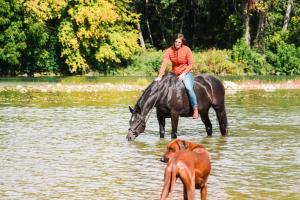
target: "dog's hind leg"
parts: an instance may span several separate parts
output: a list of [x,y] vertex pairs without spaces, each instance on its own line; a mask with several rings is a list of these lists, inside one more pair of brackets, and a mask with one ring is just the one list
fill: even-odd
[[184,200],[194,200],[195,192],[195,175],[188,171],[186,167],[184,167],[179,170],[180,175],[179,176],[183,184],[184,196]]
[[208,185],[207,187],[208,178],[207,176],[204,180],[204,183],[202,187],[200,188],[201,200],[206,200],[207,193],[207,189]]

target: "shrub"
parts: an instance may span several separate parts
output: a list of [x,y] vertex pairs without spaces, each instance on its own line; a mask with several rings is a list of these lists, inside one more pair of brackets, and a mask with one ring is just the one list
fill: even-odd
[[271,72],[272,71],[272,67],[266,60],[266,59],[265,55],[262,55],[258,53],[253,49],[247,46],[244,40],[241,39],[237,41],[237,43],[233,46],[233,50],[232,57],[235,63],[241,63],[245,66],[244,71],[244,73],[249,74],[267,74]]
[[272,73],[279,75],[289,75],[300,74],[300,47],[297,47],[293,44],[288,44],[290,33],[289,31],[278,31],[268,38],[268,50],[266,53],[266,58],[269,63],[274,67],[274,72]]
[[156,76],[161,64],[163,53],[162,51],[157,51],[153,50],[149,50],[143,51],[133,57],[131,62],[127,68],[119,69],[116,74],[122,75],[141,76]]
[[240,74],[240,71],[237,64],[233,63],[231,59],[231,50],[224,50],[208,49],[210,50],[200,53],[196,54],[195,52],[194,57],[194,66],[193,68],[194,72],[208,73],[219,74]]
[[278,75],[291,75],[300,74],[300,47],[296,48],[297,47],[293,44],[288,44],[284,42],[281,42],[277,44],[275,51],[270,51],[270,50],[266,52],[267,57],[267,61],[274,67],[274,73]]

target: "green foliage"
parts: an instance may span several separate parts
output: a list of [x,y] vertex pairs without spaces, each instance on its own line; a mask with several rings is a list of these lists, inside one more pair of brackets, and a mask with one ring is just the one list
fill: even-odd
[[295,44],[289,44],[287,43],[290,37],[289,36],[290,31],[278,31],[268,38],[268,50],[266,53],[266,58],[268,62],[272,65],[274,69],[274,73],[278,75],[287,75],[300,74],[300,47],[296,47]]
[[[210,49],[201,53],[194,54],[194,71],[221,74],[299,74],[300,18],[300,5],[298,1],[294,1],[287,30],[281,32],[288,1],[284,0],[252,1],[256,4],[250,12],[250,31],[251,39],[249,47],[237,38],[241,38],[245,31],[245,12],[244,1],[169,0],[149,1],[127,0],[64,0],[57,1],[49,0],[0,0],[0,75],[10,75],[42,73],[84,74],[90,71],[97,72],[101,74],[156,75],[161,62],[162,52],[149,50],[142,52],[138,43],[138,37],[137,24],[141,26],[143,36],[147,47],[162,49],[169,47],[174,33],[183,32],[187,39],[187,44],[193,49]],[[233,48],[233,50],[215,50]]]
[[270,65],[266,60],[265,56],[256,52],[255,50],[247,46],[246,42],[242,39],[241,39],[237,41],[237,43],[233,46],[233,50],[232,57],[234,61],[235,62],[241,64],[239,65],[244,65],[244,73],[249,74],[266,74],[271,72],[272,71],[272,67]]
[[[221,50],[211,49],[206,51],[200,52],[193,52],[193,74],[204,73],[210,73],[223,75],[227,74],[233,74],[238,75],[243,73],[243,67],[238,63],[234,63],[231,58],[231,50]],[[142,52],[139,54],[134,56],[132,61],[128,67],[119,70],[114,73],[116,74],[125,76],[129,75],[140,76],[157,76],[161,63],[163,55],[163,51],[148,50]],[[168,65],[167,71],[171,71],[171,65]]]
[[20,64],[21,55],[22,49],[23,51],[26,47],[25,38],[25,34],[23,30],[22,29],[22,23],[19,21],[12,21],[6,29],[1,33],[0,38],[1,47],[0,50],[0,60],[5,63],[9,65],[16,65]]
[[0,0],[0,74],[9,75],[13,75],[20,70],[19,69],[21,62],[22,51],[27,47],[25,42],[26,36],[24,30],[23,24],[20,18],[21,7],[17,2],[13,1],[6,1]]
[[57,41],[55,36],[51,35],[47,28],[47,24],[40,19],[35,18],[34,12],[33,14],[27,6],[31,1],[27,1],[24,5],[22,1],[11,1],[11,2],[4,4],[0,2],[5,8],[0,11],[1,17],[0,21],[3,32],[0,33],[0,60],[1,64],[0,74],[4,75],[7,74],[14,75],[18,73],[26,73],[31,76],[36,73],[57,71],[58,67],[55,48]]
[[68,10],[68,14],[60,25],[58,34],[59,40],[63,47],[61,55],[65,60],[66,64],[69,66],[69,70],[74,73],[83,73],[88,71],[91,69],[106,73],[116,68],[126,60],[130,59],[133,54],[137,52],[139,48],[137,41],[138,37],[138,33],[133,25],[137,24],[138,15],[131,13],[126,9],[129,1],[111,1],[100,0],[96,1],[77,1],[67,2],[71,5]]
[[27,58],[23,60],[21,69],[20,70],[21,72],[26,73],[30,76],[32,76],[36,73],[51,72],[55,72],[58,70],[58,66],[57,62],[55,49],[56,37],[49,35],[51,34],[47,29],[45,22],[36,22],[31,19],[27,19],[27,25],[26,23],[27,29],[26,34],[27,36],[26,41],[28,49],[27,51],[24,51],[23,56]]
[[297,13],[297,15],[292,17],[290,22],[289,35],[289,41],[290,43],[294,43],[295,45],[299,47],[300,45],[300,5],[297,10],[295,9]]
[[59,28],[58,38],[63,48],[61,52],[62,59],[63,58],[65,58],[65,63],[69,66],[69,70],[72,72],[83,72],[87,70],[88,66],[88,65],[84,57],[81,55],[80,50],[80,45],[78,40],[74,31],[74,28],[73,23],[67,20],[64,20],[61,24]]
[[142,51],[138,54],[132,57],[132,61],[128,67],[127,68],[119,69],[116,73],[120,75],[124,75],[143,76],[156,76],[160,67],[161,61],[162,61],[163,53],[162,51],[158,51],[152,50],[151,49],[146,51]]
[[200,72],[201,73],[225,74],[241,74],[241,70],[238,68],[238,64],[232,62],[231,55],[231,51],[229,50],[225,50],[209,49],[209,50],[199,53],[194,53],[194,60],[193,71],[196,73]]

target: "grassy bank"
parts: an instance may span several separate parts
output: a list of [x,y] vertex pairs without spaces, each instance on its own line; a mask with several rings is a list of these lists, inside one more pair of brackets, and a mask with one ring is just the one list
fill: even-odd
[[[4,84],[13,82],[18,83],[50,83],[73,84],[99,84],[103,83],[122,84],[132,84],[143,85],[148,84],[156,78],[152,76],[78,76],[60,77],[56,76],[48,77],[44,77],[0,77],[0,83]],[[245,76],[229,75],[224,76],[218,76],[221,80],[228,81],[238,82],[247,81],[251,81],[253,80],[263,82],[277,82],[293,80],[300,80],[300,75],[288,76],[263,75],[249,75]]]

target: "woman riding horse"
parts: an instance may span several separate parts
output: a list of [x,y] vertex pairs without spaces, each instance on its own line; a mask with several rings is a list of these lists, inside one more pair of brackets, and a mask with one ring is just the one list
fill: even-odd
[[179,80],[182,80],[186,88],[190,103],[193,109],[193,118],[196,119],[199,117],[198,110],[197,100],[193,86],[194,86],[194,78],[192,72],[191,74],[193,61],[192,57],[192,53],[189,47],[187,45],[186,47],[186,42],[185,38],[183,34],[176,34],[174,37],[174,42],[172,46],[167,49],[163,58],[159,72],[158,76],[155,80],[159,82],[162,78],[165,72],[168,62],[171,61],[172,65],[172,71],[178,76]]
[[[184,85],[173,72],[171,72],[163,76],[161,81],[153,81],[145,90],[138,100],[133,109],[129,105],[129,108],[131,115],[129,122],[130,127],[128,130],[127,139],[131,141],[133,140],[145,130],[147,121],[153,109],[156,108],[156,114],[159,125],[160,138],[164,138],[165,134],[165,118],[171,118],[172,129],[171,134],[172,139],[177,137],[177,130],[179,117],[190,117],[193,113],[193,109],[190,104],[188,96]],[[208,136],[212,136],[212,125],[208,114],[211,107],[215,110],[219,123],[220,131],[222,135],[227,135],[227,121],[224,98],[225,98],[225,90],[221,81],[214,76],[203,74],[195,77],[194,84],[198,105],[200,112],[201,119],[204,124]]]

